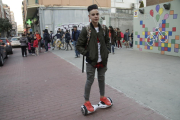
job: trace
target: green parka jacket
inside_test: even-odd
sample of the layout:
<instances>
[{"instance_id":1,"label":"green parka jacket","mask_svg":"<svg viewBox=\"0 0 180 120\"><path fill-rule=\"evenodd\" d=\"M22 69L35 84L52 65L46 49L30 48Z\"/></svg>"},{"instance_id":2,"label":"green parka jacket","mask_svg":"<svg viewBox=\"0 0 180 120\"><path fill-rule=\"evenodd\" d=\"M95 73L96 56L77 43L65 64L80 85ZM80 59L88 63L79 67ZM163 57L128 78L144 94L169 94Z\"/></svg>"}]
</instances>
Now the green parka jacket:
<instances>
[{"instance_id":1,"label":"green parka jacket","mask_svg":"<svg viewBox=\"0 0 180 120\"><path fill-rule=\"evenodd\" d=\"M99 25L99 32L97 33L92 23L90 23L90 27L91 33L89 43L88 40L88 36L87 38L88 33L86 28L85 27L83 28L79 37L78 40L76 47L76 48L82 55L86 56L86 61L92 65L93 66L95 66L97 64L98 58L98 48L97 39L98 37L101 45L100 48L100 52L102 60L103 65L105 66L107 65L108 57L109 52L110 48L108 31L107 26L105 30L105 31L103 29L99 23L98 27ZM88 41L88 45L87 47L87 43ZM104 35L104 31L105 33Z\"/></svg>"}]
</instances>

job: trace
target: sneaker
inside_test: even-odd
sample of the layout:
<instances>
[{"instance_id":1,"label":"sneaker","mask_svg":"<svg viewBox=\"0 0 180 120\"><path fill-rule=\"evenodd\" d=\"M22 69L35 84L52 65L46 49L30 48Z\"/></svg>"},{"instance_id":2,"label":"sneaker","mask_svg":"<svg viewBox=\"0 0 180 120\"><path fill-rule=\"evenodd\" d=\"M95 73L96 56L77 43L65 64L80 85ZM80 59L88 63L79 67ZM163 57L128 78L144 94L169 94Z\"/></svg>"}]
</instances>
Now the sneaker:
<instances>
[{"instance_id":1,"label":"sneaker","mask_svg":"<svg viewBox=\"0 0 180 120\"><path fill-rule=\"evenodd\" d=\"M88 111L93 112L94 110L94 109L90 102L89 101L83 104L86 106L86 107Z\"/></svg>"},{"instance_id":2,"label":"sneaker","mask_svg":"<svg viewBox=\"0 0 180 120\"><path fill-rule=\"evenodd\" d=\"M101 98L100 97L100 101L104 102L106 105L110 106L111 104L111 102L105 97Z\"/></svg>"}]
</instances>

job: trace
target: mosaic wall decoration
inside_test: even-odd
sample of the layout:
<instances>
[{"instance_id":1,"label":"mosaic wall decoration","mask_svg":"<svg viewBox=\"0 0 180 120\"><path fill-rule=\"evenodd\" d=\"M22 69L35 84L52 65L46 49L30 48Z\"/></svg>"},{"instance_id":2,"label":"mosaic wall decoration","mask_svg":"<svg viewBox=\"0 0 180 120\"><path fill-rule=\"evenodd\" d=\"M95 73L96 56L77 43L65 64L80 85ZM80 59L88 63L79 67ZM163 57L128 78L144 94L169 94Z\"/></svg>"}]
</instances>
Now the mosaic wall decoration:
<instances>
[{"instance_id":1,"label":"mosaic wall decoration","mask_svg":"<svg viewBox=\"0 0 180 120\"><path fill-rule=\"evenodd\" d=\"M152 6L145 8L146 14L145 12L146 17L148 13L149 15L148 19L143 19L143 14L137 19L138 18L134 18L134 29L135 35L134 41L135 39L134 45L135 49L137 49L141 51L147 50L158 53L165 54L165 53L175 55L174 53L175 53L179 54L175 56L177 56L180 55L180 23L179 25L180 19L178 15L178 14L180 10L180 7L174 8L172 7L175 2L171 2L171 10L165 10L163 6L163 4ZM171 53L167 53L168 52L169 52Z\"/></svg>"}]
</instances>

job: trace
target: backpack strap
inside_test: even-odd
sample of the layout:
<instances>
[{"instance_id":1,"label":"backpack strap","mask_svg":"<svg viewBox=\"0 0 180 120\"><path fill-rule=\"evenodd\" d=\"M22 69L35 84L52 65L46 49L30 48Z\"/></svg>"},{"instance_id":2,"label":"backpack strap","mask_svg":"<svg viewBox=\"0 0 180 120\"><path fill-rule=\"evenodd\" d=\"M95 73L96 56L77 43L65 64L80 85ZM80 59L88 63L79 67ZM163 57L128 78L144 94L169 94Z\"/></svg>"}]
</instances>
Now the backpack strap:
<instances>
[{"instance_id":1,"label":"backpack strap","mask_svg":"<svg viewBox=\"0 0 180 120\"><path fill-rule=\"evenodd\" d=\"M89 24L86 28L87 34L87 40L88 38L87 42L87 46L88 46L91 35L91 31L90 26Z\"/></svg>"}]
</instances>

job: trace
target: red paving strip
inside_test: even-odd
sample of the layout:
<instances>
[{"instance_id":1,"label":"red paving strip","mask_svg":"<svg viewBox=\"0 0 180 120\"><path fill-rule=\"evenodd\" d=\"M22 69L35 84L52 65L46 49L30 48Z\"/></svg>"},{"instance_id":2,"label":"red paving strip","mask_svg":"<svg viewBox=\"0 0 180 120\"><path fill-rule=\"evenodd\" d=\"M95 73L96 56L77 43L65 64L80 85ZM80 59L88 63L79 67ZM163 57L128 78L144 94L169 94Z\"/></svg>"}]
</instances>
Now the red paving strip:
<instances>
[{"instance_id":1,"label":"red paving strip","mask_svg":"<svg viewBox=\"0 0 180 120\"><path fill-rule=\"evenodd\" d=\"M26 58L21 57L20 49L15 49L14 54L10 56L8 60L6 60L4 66L0 70L0 120L166 120L166 119L152 110L136 103L134 100L127 97L123 94L111 88L110 86L106 85L106 95L112 98L114 104L111 108L103 109L99 109L94 113L87 116L83 116L80 109L81 106L84 102L83 94L84 92L84 87L86 80L86 74L82 74L81 70L62 59L55 55L50 52L46 53L40 53L40 56L37 57L33 56L29 56ZM91 91L91 95L90 99L92 104L97 104L99 101L99 91L97 79L93 85Z\"/></svg>"}]
</instances>

